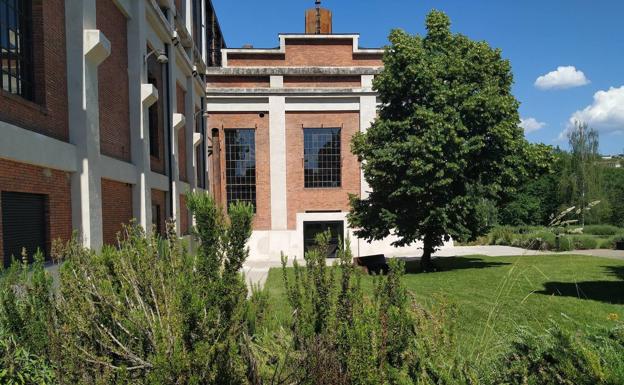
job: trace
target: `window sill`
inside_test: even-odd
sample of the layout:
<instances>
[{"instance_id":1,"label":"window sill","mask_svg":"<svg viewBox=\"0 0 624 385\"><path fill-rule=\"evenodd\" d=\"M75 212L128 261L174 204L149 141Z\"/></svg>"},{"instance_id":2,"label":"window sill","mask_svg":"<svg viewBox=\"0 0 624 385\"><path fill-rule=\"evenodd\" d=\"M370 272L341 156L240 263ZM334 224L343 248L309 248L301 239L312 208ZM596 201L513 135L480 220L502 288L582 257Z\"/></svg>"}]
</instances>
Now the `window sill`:
<instances>
[{"instance_id":1,"label":"window sill","mask_svg":"<svg viewBox=\"0 0 624 385\"><path fill-rule=\"evenodd\" d=\"M33 101L31 101L20 96L7 91L3 89L0 89L0 97L2 97L36 111L44 115L48 115L49 111L46 107Z\"/></svg>"}]
</instances>

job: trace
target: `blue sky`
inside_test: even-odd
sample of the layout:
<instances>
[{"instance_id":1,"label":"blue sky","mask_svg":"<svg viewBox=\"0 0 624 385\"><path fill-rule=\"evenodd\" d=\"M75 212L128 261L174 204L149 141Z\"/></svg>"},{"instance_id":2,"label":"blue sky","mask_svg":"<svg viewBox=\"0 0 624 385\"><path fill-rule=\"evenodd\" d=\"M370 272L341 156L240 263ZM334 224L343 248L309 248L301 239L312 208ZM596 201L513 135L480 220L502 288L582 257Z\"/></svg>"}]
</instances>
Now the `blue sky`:
<instances>
[{"instance_id":1,"label":"blue sky","mask_svg":"<svg viewBox=\"0 0 624 385\"><path fill-rule=\"evenodd\" d=\"M361 34L361 46L376 47L386 45L388 32L394 28L401 28L411 33L424 34L424 17L432 9L442 10L450 16L453 30L477 40L486 40L491 45L502 49L504 57L511 61L515 78L514 93L521 103L520 111L529 140L554 145L568 146L563 134L573 119L583 119L600 132L600 151L605 154L624 153L624 0L338 0L324 0L322 5L333 10L334 32L356 32ZM248 43L258 47L275 47L278 43L277 34L281 32L304 32L304 9L313 5L314 0L213 0L228 46L235 47Z\"/></svg>"}]
</instances>

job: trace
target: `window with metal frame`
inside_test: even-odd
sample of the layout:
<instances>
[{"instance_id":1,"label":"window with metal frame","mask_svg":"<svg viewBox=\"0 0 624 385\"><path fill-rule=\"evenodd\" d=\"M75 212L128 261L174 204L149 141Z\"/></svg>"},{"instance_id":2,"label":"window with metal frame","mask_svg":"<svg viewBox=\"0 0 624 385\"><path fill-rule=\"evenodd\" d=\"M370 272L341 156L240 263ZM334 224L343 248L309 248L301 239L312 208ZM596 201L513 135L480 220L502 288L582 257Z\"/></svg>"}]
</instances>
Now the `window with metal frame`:
<instances>
[{"instance_id":1,"label":"window with metal frame","mask_svg":"<svg viewBox=\"0 0 624 385\"><path fill-rule=\"evenodd\" d=\"M304 188L336 188L341 186L341 128L304 128Z\"/></svg>"},{"instance_id":2,"label":"window with metal frame","mask_svg":"<svg viewBox=\"0 0 624 385\"><path fill-rule=\"evenodd\" d=\"M2 228L4 263L5 267L9 265L12 259L21 260L22 250L25 249L31 263L35 253L40 250L47 260L48 254L48 222L47 215L48 197L42 194L38 194L3 191L0 195L2 215Z\"/></svg>"},{"instance_id":3,"label":"window with metal frame","mask_svg":"<svg viewBox=\"0 0 624 385\"><path fill-rule=\"evenodd\" d=\"M304 247L304 253L306 253L317 246L316 237L323 232L330 232L330 237L326 252L328 258L335 258L340 247L344 236L344 221L306 221L303 223Z\"/></svg>"},{"instance_id":4,"label":"window with metal frame","mask_svg":"<svg viewBox=\"0 0 624 385\"><path fill-rule=\"evenodd\" d=\"M0 82L3 90L30 100L34 100L33 83L32 20L32 9L31 0L0 0L0 53L1 73Z\"/></svg>"},{"instance_id":5,"label":"window with metal frame","mask_svg":"<svg viewBox=\"0 0 624 385\"><path fill-rule=\"evenodd\" d=\"M227 129L225 132L225 157L226 185L227 203L228 207L235 202L247 202L253 205L255 211L256 203L256 170L255 147L255 129Z\"/></svg>"}]
</instances>

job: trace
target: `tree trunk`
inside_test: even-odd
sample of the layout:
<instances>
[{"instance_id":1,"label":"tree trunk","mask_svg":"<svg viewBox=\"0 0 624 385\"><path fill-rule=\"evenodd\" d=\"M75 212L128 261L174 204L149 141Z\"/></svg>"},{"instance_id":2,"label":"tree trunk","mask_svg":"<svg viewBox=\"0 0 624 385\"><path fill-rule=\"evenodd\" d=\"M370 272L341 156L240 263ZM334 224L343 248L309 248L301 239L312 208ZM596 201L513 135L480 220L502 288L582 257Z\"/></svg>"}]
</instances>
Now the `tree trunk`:
<instances>
[{"instance_id":1,"label":"tree trunk","mask_svg":"<svg viewBox=\"0 0 624 385\"><path fill-rule=\"evenodd\" d=\"M423 240L423 253L421 259L421 268L423 272L427 272L432 271L432 267L431 258L434 251L434 246L431 237L426 235Z\"/></svg>"}]
</instances>

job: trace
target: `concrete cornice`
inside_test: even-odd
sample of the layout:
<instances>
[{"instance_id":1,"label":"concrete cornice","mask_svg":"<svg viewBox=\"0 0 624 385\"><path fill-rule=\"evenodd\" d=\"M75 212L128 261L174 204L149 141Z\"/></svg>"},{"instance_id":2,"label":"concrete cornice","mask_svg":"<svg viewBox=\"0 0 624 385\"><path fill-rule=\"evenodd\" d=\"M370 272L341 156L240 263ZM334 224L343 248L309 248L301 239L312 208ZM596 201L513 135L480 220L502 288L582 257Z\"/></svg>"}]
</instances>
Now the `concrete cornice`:
<instances>
[{"instance_id":1,"label":"concrete cornice","mask_svg":"<svg viewBox=\"0 0 624 385\"><path fill-rule=\"evenodd\" d=\"M185 117L183 114L179 113L174 113L173 116L173 126L175 130L179 130L179 129L183 128L186 122Z\"/></svg>"},{"instance_id":2,"label":"concrete cornice","mask_svg":"<svg viewBox=\"0 0 624 385\"><path fill-rule=\"evenodd\" d=\"M200 133L194 132L193 135L193 147L196 147L201 144L202 140L202 134Z\"/></svg>"},{"instance_id":3,"label":"concrete cornice","mask_svg":"<svg viewBox=\"0 0 624 385\"><path fill-rule=\"evenodd\" d=\"M332 96L339 95L350 95L354 96L367 95L376 95L378 94L370 89L358 88L207 88L207 96L247 96L251 95L256 96L268 96L275 95L284 96L307 95L317 96L322 95Z\"/></svg>"},{"instance_id":4,"label":"concrete cornice","mask_svg":"<svg viewBox=\"0 0 624 385\"><path fill-rule=\"evenodd\" d=\"M209 67L206 71L206 75L235 76L268 76L275 75L279 76L290 75L322 75L331 76L354 75L374 75L378 74L382 71L382 67L230 67L226 68L218 67Z\"/></svg>"}]
</instances>

